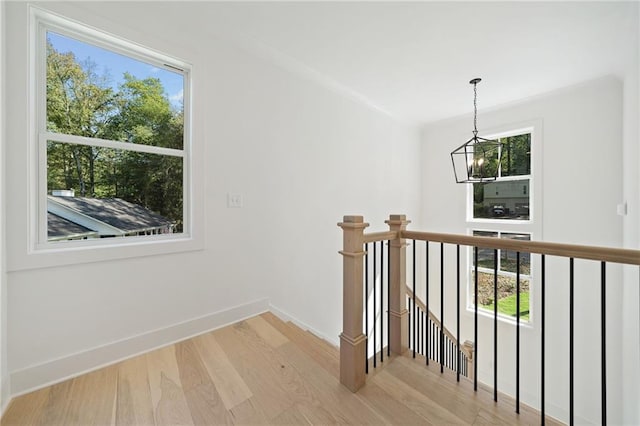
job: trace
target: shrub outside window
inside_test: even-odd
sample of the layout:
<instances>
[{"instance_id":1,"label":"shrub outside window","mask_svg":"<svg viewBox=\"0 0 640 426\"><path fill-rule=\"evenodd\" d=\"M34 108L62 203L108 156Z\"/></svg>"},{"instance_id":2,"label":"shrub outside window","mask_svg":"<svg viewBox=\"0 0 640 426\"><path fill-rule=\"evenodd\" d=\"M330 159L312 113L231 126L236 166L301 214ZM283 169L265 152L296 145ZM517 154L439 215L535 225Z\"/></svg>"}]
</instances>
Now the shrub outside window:
<instances>
[{"instance_id":1,"label":"shrub outside window","mask_svg":"<svg viewBox=\"0 0 640 426\"><path fill-rule=\"evenodd\" d=\"M494 266L497 260L498 294L497 301L499 315L516 318L516 301L517 287L516 283L517 267L517 253L509 250L497 250L497 259L493 249L478 248L478 296L479 308L493 312L495 303L494 272ZM531 270L530 253L520 253L520 313L522 321L529 321L529 301L531 278ZM476 236L513 239L527 241L531 239L529 234L523 233L480 231L475 230L472 235ZM475 271L475 261L472 260L470 277L471 277L470 298L473 302L474 295Z\"/></svg>"}]
</instances>

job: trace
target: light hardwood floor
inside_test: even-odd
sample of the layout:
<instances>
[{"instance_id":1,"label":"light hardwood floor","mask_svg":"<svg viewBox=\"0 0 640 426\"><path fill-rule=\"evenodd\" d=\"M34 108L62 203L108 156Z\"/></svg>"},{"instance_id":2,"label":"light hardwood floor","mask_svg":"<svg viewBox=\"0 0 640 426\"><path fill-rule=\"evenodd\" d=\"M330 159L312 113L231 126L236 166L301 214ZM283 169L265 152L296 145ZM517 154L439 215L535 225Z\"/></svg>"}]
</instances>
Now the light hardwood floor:
<instances>
[{"instance_id":1,"label":"light hardwood floor","mask_svg":"<svg viewBox=\"0 0 640 426\"><path fill-rule=\"evenodd\" d=\"M369 374L367 384L355 395L339 384L339 355L336 348L291 324L283 322L269 312L241 322L104 368L14 399L0 422L4 425L177 425L262 424L293 425L318 424L386 424L409 425L470 424L540 424L539 418L533 410L523 407L519 416L513 412L513 404L504 396L502 402L495 404L489 391L483 389L474 394L470 381L456 382L453 374L440 375L439 368L426 369L422 360L412 360L408 355L387 359Z\"/></svg>"}]
</instances>

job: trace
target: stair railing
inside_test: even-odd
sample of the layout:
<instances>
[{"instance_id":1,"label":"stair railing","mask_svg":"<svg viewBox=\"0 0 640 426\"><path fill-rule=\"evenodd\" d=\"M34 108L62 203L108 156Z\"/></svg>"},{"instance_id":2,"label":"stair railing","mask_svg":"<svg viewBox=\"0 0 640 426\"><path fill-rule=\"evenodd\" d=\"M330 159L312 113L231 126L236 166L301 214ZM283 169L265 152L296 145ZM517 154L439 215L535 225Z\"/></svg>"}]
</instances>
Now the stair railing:
<instances>
[{"instance_id":1,"label":"stair railing","mask_svg":"<svg viewBox=\"0 0 640 426\"><path fill-rule=\"evenodd\" d=\"M594 260L600 263L600 316L601 424L607 423L606 334L606 267L608 263L639 266L640 262L640 250L621 249L484 237L411 231L405 229L409 223L405 215L391 215L387 221L390 231L365 234L364 230L369 226L361 216L346 216L339 225L343 230L343 302L343 330L340 336L340 382L354 393L365 384L368 363L367 336L362 325L370 316L363 311L369 306L369 293L363 284L369 269L364 267L368 257L367 244L372 243L388 241L387 258L387 351L401 355L411 346L415 355L417 347L415 333L410 346L409 330L418 330L417 308L429 313L428 289L426 305L420 304L415 290L415 242L422 241L440 245L440 314L444 313L444 244L456 245L456 279L459 311L460 265L460 245L473 248L474 268L474 345L465 345L473 364L468 370L477 391L478 299L478 252L480 248L494 250L494 324L493 353L494 379L493 388L494 400L498 401L498 362L497 358L498 290L497 250L515 251L519 259L522 253L541 255L541 369L540 404L541 424L545 423L545 256L568 258L569 271L569 424L574 424L574 259ZM515 412L519 413L520 403L520 262L517 260L516 361ZM413 240L413 287L407 299L406 273L407 265L406 259L407 239ZM444 371L444 338L458 342L460 320L458 311L457 337L445 332L443 324L439 322L440 368ZM380 297L384 296L384 255L382 242L380 248ZM374 266L373 286L377 281L377 270ZM380 342L380 354L382 362L384 343ZM385 305L380 299L380 315ZM458 355L466 349L460 344ZM385 336L381 325L380 341ZM374 343L374 361L378 344ZM414 311L410 318L408 306ZM428 321L434 316L426 315Z\"/></svg>"}]
</instances>

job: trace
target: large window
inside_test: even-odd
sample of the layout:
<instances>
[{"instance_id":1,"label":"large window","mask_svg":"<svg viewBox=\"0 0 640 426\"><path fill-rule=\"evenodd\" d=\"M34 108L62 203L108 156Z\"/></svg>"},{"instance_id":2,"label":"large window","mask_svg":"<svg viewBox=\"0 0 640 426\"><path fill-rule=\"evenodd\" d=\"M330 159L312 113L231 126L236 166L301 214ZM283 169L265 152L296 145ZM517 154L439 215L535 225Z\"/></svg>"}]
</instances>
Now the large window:
<instances>
[{"instance_id":1,"label":"large window","mask_svg":"<svg viewBox=\"0 0 640 426\"><path fill-rule=\"evenodd\" d=\"M57 244L62 241L73 245L88 244L99 239L118 237L170 238L175 234L189 234L189 107L189 74L187 65L167 56L83 26L40 13L37 18L36 57L36 84L38 156L38 243L43 244Z\"/></svg>"},{"instance_id":2,"label":"large window","mask_svg":"<svg viewBox=\"0 0 640 426\"><path fill-rule=\"evenodd\" d=\"M530 220L531 193L530 189L531 167L531 133L525 133L500 138L496 138L501 144L501 160L497 167L498 178L492 182L473 184L473 206L471 210L473 219L526 220ZM493 166L494 170L490 173L493 174L496 166Z\"/></svg>"},{"instance_id":3,"label":"large window","mask_svg":"<svg viewBox=\"0 0 640 426\"><path fill-rule=\"evenodd\" d=\"M533 235L539 232L539 224L534 222L533 208L536 202L534 195L533 150L534 127L521 130L501 133L499 136L487 138L500 142L501 162L496 161L491 164L498 177L495 181L470 184L468 195L468 217L467 224L472 235L486 237L531 241ZM478 250L478 306L481 311L493 313L496 305L500 318L516 318L517 281L517 253L507 250L482 249ZM530 298L533 282L533 267L528 253L520 253L520 321L530 321ZM473 308L475 304L475 273L476 267L472 249L469 253L468 305Z\"/></svg>"}]
</instances>

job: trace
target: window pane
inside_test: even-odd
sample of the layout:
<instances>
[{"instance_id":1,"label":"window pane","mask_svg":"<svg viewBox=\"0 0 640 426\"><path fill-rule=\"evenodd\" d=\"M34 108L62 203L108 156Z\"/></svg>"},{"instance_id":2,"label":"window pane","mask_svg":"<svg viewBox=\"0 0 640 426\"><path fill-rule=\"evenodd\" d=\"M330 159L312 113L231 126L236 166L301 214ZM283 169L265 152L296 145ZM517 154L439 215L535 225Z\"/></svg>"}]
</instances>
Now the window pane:
<instances>
[{"instance_id":1,"label":"window pane","mask_svg":"<svg viewBox=\"0 0 640 426\"><path fill-rule=\"evenodd\" d=\"M499 273L498 278L498 313L515 318L517 310L516 307L517 302L516 297L516 282L515 277L500 275ZM478 272L478 294L479 308L493 312L494 308L494 273ZM529 279L520 279L520 308L521 320L528 321L530 309L529 305L530 283ZM473 289L472 288L470 300L475 303ZM473 271L471 274L472 283L476 277Z\"/></svg>"},{"instance_id":2,"label":"window pane","mask_svg":"<svg viewBox=\"0 0 640 426\"><path fill-rule=\"evenodd\" d=\"M516 280L514 276L499 275L498 276L498 313L505 315L515 317L517 312L516 305ZM478 272L478 297L479 307L493 312L495 295L494 290L494 273ZM527 321L529 318L529 306L530 280L521 278L520 283L520 309L521 319ZM474 273L472 272L472 281L474 278ZM473 300L473 289L472 294L471 300Z\"/></svg>"},{"instance_id":3,"label":"window pane","mask_svg":"<svg viewBox=\"0 0 640 426\"><path fill-rule=\"evenodd\" d=\"M47 35L47 130L52 132L179 149L183 149L184 122L183 95L184 77L182 73L170 71L48 30Z\"/></svg>"},{"instance_id":4,"label":"window pane","mask_svg":"<svg viewBox=\"0 0 640 426\"><path fill-rule=\"evenodd\" d=\"M501 138L502 145L501 170L500 176L508 176L519 176L531 174L531 134L524 134L522 135L512 136L505 138Z\"/></svg>"},{"instance_id":5,"label":"window pane","mask_svg":"<svg viewBox=\"0 0 640 426\"><path fill-rule=\"evenodd\" d=\"M47 146L48 229L49 240L58 240L74 238L78 235L89 238L97 237L124 236L182 232L183 228L183 157L177 157L48 141Z\"/></svg>"},{"instance_id":6,"label":"window pane","mask_svg":"<svg viewBox=\"0 0 640 426\"><path fill-rule=\"evenodd\" d=\"M478 248L478 268L487 268L493 270L494 266L494 250L486 248ZM477 231L473 231L473 236L486 237L491 237L498 238L498 232ZM475 266L475 262L473 265Z\"/></svg>"},{"instance_id":7,"label":"window pane","mask_svg":"<svg viewBox=\"0 0 640 426\"><path fill-rule=\"evenodd\" d=\"M504 250L500 250L500 270L509 272L516 273L517 255L516 251ZM530 253L520 253L520 275L530 275ZM525 241L530 241L530 234L502 233L501 238L511 239Z\"/></svg>"},{"instance_id":8,"label":"window pane","mask_svg":"<svg viewBox=\"0 0 640 426\"><path fill-rule=\"evenodd\" d=\"M529 220L530 190L529 192L530 179L524 179L512 181L499 181L484 183L473 183L473 200L474 204L473 213L474 218L500 219L511 220Z\"/></svg>"},{"instance_id":9,"label":"window pane","mask_svg":"<svg viewBox=\"0 0 640 426\"><path fill-rule=\"evenodd\" d=\"M472 176L475 178L494 178L498 175L497 171L499 163L498 161L499 153L499 145L497 140L490 140L488 141L482 141L475 144L473 150Z\"/></svg>"}]
</instances>

